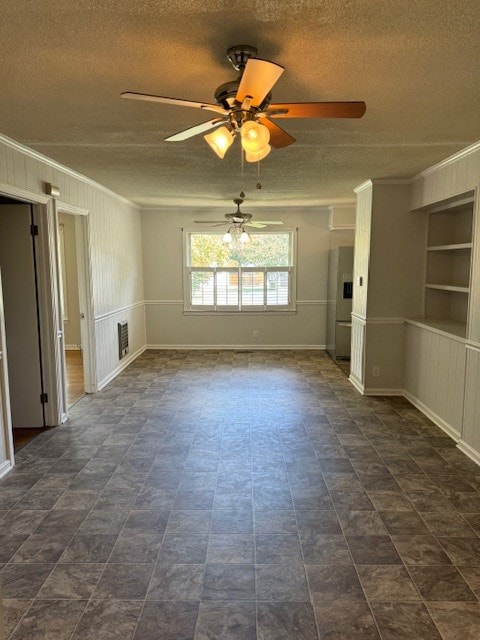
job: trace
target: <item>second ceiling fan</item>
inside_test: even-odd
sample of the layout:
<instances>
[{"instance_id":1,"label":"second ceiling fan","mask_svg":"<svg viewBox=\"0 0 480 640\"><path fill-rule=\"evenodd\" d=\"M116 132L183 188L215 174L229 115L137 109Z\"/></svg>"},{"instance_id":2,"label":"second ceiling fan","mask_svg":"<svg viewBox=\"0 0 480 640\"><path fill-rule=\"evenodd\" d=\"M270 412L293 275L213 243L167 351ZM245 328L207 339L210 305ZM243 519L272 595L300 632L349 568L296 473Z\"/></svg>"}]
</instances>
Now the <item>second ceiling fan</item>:
<instances>
[{"instance_id":1,"label":"second ceiling fan","mask_svg":"<svg viewBox=\"0 0 480 640\"><path fill-rule=\"evenodd\" d=\"M166 141L179 142L201 134L208 134L203 137L219 157L222 159L238 133L241 137L241 141L247 161L256 162L267 156L271 148L282 148L296 142L295 138L273 121L282 118L304 119L309 118L360 118L365 114L366 106L363 101L349 102L325 102L271 103L271 90L284 71L284 67L269 61L256 58L257 50L249 45L238 45L228 49L227 56L232 65L240 74L237 79L220 85L214 93L215 104L132 92L121 93L121 98L197 108L216 113L215 118L166 137Z\"/></svg>"}]
</instances>

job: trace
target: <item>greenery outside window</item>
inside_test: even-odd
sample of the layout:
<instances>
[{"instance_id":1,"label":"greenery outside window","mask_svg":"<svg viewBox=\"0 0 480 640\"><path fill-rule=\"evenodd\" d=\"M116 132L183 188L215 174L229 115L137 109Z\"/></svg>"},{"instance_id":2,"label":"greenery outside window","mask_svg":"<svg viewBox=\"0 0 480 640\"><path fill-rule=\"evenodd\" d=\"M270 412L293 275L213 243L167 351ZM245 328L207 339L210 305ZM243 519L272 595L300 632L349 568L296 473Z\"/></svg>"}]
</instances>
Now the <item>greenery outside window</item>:
<instances>
[{"instance_id":1,"label":"greenery outside window","mask_svg":"<svg viewBox=\"0 0 480 640\"><path fill-rule=\"evenodd\" d=\"M240 243L238 236L234 234L234 240L230 245L223 242L223 232L184 232L184 310L189 311L212 311L243 312L295 310L295 231L283 230L278 232L249 232L250 242L244 244Z\"/></svg>"}]
</instances>

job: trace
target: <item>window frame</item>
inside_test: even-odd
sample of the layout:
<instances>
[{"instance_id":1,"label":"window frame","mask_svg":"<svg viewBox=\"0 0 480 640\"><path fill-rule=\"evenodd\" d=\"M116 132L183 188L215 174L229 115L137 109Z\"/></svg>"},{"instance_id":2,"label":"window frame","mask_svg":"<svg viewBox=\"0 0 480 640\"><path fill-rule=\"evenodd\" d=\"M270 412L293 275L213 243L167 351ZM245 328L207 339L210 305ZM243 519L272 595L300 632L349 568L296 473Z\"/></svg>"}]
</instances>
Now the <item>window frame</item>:
<instances>
[{"instance_id":1,"label":"window frame","mask_svg":"<svg viewBox=\"0 0 480 640\"><path fill-rule=\"evenodd\" d=\"M183 291L184 313L193 314L231 314L288 313L296 312L296 287L297 267L296 263L297 249L297 229L283 228L277 231L249 231L249 235L267 235L288 234L290 238L290 266L279 267L190 267L191 257L191 244L190 239L192 235L209 235L222 236L224 232L218 231L191 229L182 229L182 237L183 253L182 257L183 271ZM264 275L264 304L267 300L267 280L266 273L271 272L287 272L289 276L288 295L289 301L287 305L242 305L241 297L241 273L262 272ZM214 281L214 305L192 305L191 300L191 274L196 272L213 273ZM216 305L217 293L216 279L219 272L238 273L238 301L236 305Z\"/></svg>"}]
</instances>

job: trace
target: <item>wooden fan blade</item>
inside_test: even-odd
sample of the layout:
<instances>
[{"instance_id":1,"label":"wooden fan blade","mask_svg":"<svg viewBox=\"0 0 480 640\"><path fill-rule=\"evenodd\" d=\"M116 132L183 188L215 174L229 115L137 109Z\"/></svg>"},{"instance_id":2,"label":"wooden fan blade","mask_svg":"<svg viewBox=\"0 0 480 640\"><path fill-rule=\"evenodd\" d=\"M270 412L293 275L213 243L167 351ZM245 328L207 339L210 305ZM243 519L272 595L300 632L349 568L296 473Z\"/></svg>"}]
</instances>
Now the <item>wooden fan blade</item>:
<instances>
[{"instance_id":1,"label":"wooden fan blade","mask_svg":"<svg viewBox=\"0 0 480 640\"><path fill-rule=\"evenodd\" d=\"M132 92L123 92L120 97L127 99L151 102L155 102L165 104L203 109L212 111L226 115L228 112L220 106L213 104L166 97Z\"/></svg>"},{"instance_id":2,"label":"wooden fan blade","mask_svg":"<svg viewBox=\"0 0 480 640\"><path fill-rule=\"evenodd\" d=\"M258 107L263 101L285 69L281 66L265 60L254 58L249 58L247 62L237 91L236 100L241 104L248 95L252 98L251 106Z\"/></svg>"},{"instance_id":3,"label":"wooden fan blade","mask_svg":"<svg viewBox=\"0 0 480 640\"><path fill-rule=\"evenodd\" d=\"M363 116L367 107L364 102L312 102L310 103L284 103L270 104L267 110L268 115L270 111L283 110L287 112L272 113L270 117L275 118L359 118Z\"/></svg>"},{"instance_id":4,"label":"wooden fan blade","mask_svg":"<svg viewBox=\"0 0 480 640\"><path fill-rule=\"evenodd\" d=\"M280 148L285 147L296 142L296 139L287 132L282 128L267 118L259 118L259 122L263 125L267 127L270 133L270 144L275 148Z\"/></svg>"},{"instance_id":5,"label":"wooden fan blade","mask_svg":"<svg viewBox=\"0 0 480 640\"><path fill-rule=\"evenodd\" d=\"M220 118L216 118L209 121L195 126L182 131L165 138L165 141L175 142L182 141L203 133L207 132L212 129L224 123L226 119Z\"/></svg>"}]
</instances>

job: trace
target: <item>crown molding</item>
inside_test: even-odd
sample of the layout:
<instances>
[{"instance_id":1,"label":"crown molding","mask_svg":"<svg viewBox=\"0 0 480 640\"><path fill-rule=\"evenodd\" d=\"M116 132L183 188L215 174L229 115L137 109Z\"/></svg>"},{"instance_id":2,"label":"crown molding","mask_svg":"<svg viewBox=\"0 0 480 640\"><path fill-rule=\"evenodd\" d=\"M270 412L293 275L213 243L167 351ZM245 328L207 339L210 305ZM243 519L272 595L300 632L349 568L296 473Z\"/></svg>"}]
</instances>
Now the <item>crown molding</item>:
<instances>
[{"instance_id":1,"label":"crown molding","mask_svg":"<svg viewBox=\"0 0 480 640\"><path fill-rule=\"evenodd\" d=\"M0 133L0 143L24 155L49 166L85 183L96 189L101 191L114 198L139 210L142 208L129 200L90 178L83 175L70 168L65 166L54 160Z\"/></svg>"},{"instance_id":2,"label":"crown molding","mask_svg":"<svg viewBox=\"0 0 480 640\"><path fill-rule=\"evenodd\" d=\"M415 181L420 179L428 175L448 166L457 161L475 153L480 151L480 141L477 141L443 160L436 164L431 166L417 174L414 178Z\"/></svg>"}]
</instances>

